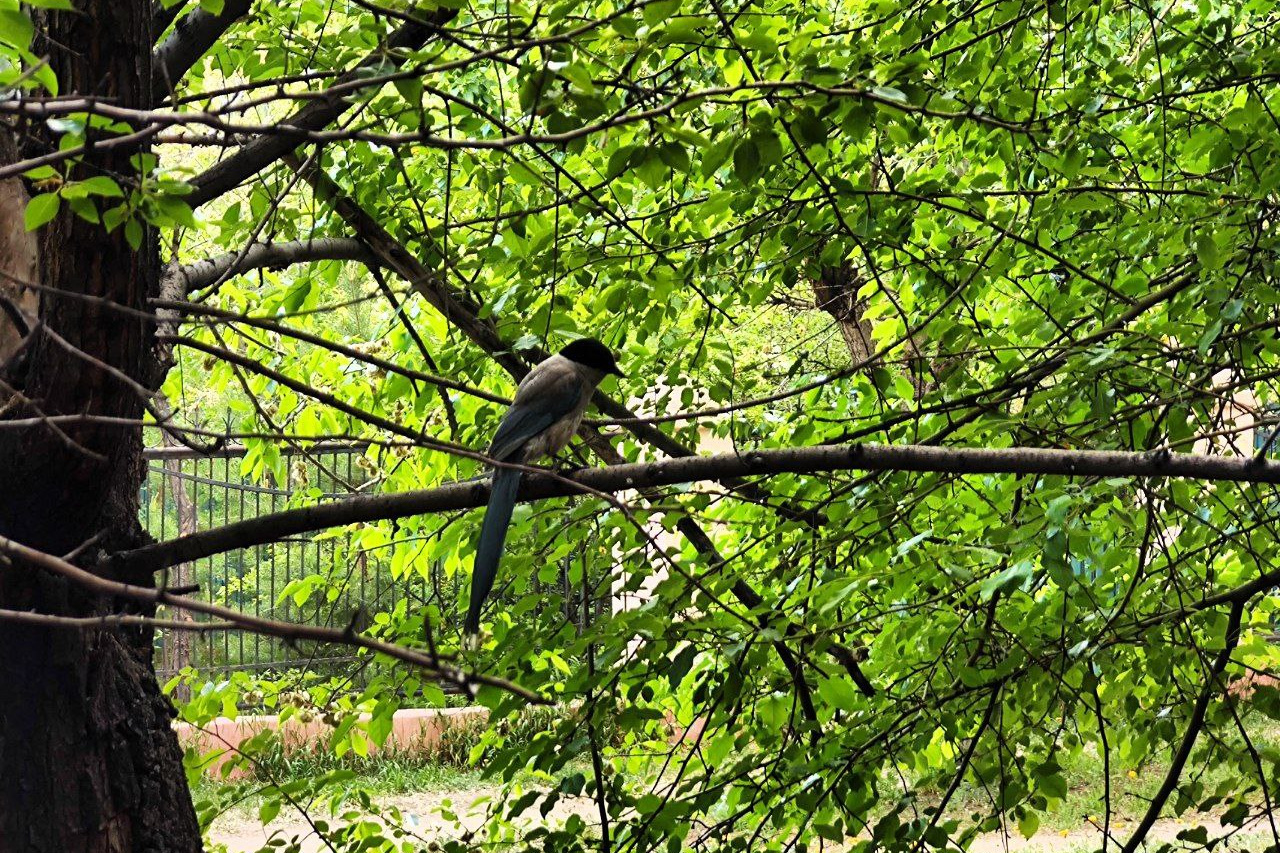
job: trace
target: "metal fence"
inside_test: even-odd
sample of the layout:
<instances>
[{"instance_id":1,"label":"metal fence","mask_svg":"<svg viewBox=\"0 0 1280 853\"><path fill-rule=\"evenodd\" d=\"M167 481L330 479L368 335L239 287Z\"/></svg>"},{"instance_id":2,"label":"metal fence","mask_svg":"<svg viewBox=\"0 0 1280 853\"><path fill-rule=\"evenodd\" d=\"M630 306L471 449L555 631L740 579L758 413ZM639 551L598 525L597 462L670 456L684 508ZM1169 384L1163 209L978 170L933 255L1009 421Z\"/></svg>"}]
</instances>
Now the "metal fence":
<instances>
[{"instance_id":1,"label":"metal fence","mask_svg":"<svg viewBox=\"0 0 1280 853\"><path fill-rule=\"evenodd\" d=\"M198 597L260 616L342 628L365 618L365 614L392 609L404 596L424 600L431 582L448 585L448 579L413 575L393 580L388 557L353 545L352 535L298 537L222 554L173 567L161 581L168 586L198 586ZM144 450L147 472L140 500L143 526L158 540L280 511L302 490L315 499L334 499L350 495L367 482L369 476L361 464L366 448L354 445L322 444L304 450L268 448L266 457L253 455L241 446L202 455L180 446ZM219 680L237 669L271 675L298 669L321 674L360 676L355 657L288 645L276 639L245 632L201 633L158 631L155 668L163 681L189 665L207 679Z\"/></svg>"},{"instance_id":2,"label":"metal fence","mask_svg":"<svg viewBox=\"0 0 1280 853\"><path fill-rule=\"evenodd\" d=\"M394 610L399 602L435 614L440 630L455 630L461 622L460 605L468 578L447 574L437 564L392 576L390 543L370 547L350 533L328 533L292 538L218 555L171 568L160 582L167 586L197 586L197 597L259 616L341 628L354 624L362 628L371 614ZM301 491L314 501L346 498L368 484L373 467L365 465L366 446L330 443L304 449L228 447L205 455L180 446L144 450L147 472L140 498L142 524L158 541L284 510ZM160 630L156 634L156 669L162 683L186 667L194 667L202 679L218 681L239 670L271 677L300 673L342 677L358 688L365 682L365 659L324 648L302 648L249 632L198 633ZM583 626L609 606L608 582L595 588L603 593L591 600L570 586L568 565L561 565L558 579L546 585L534 580L535 589L557 600L567 620ZM190 618L181 613L166 613L167 618Z\"/></svg>"}]
</instances>

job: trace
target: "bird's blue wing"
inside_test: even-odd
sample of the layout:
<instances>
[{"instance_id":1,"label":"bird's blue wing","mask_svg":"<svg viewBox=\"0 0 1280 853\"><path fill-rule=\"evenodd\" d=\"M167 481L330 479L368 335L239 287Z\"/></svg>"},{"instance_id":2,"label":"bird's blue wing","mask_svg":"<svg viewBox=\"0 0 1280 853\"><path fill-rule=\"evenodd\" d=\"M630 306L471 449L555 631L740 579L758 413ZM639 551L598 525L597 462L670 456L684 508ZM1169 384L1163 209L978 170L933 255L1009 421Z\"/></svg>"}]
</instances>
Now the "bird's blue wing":
<instances>
[{"instance_id":1,"label":"bird's blue wing","mask_svg":"<svg viewBox=\"0 0 1280 853\"><path fill-rule=\"evenodd\" d=\"M581 399L582 383L571 368L556 369L553 365L543 369L541 365L531 372L521 384L511 406L499 425L488 451L489 457L502 461L521 461L513 457L528 440L542 433L575 408Z\"/></svg>"},{"instance_id":2,"label":"bird's blue wing","mask_svg":"<svg viewBox=\"0 0 1280 853\"><path fill-rule=\"evenodd\" d=\"M489 457L501 461L522 461L514 457L527 441L552 426L558 416L554 412L537 407L521 406L513 404L501 421L488 450Z\"/></svg>"}]
</instances>

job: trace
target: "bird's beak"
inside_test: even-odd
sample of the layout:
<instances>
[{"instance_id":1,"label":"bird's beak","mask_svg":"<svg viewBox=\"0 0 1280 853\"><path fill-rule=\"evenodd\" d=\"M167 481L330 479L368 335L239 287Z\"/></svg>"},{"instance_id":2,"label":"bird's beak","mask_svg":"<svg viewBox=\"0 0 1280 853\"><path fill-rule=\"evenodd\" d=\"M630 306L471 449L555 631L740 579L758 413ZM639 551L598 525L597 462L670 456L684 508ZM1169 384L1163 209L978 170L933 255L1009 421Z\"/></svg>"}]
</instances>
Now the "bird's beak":
<instances>
[{"instance_id":1,"label":"bird's beak","mask_svg":"<svg viewBox=\"0 0 1280 853\"><path fill-rule=\"evenodd\" d=\"M621 378L626 378L626 374L623 372L615 365L611 372L615 375Z\"/></svg>"}]
</instances>

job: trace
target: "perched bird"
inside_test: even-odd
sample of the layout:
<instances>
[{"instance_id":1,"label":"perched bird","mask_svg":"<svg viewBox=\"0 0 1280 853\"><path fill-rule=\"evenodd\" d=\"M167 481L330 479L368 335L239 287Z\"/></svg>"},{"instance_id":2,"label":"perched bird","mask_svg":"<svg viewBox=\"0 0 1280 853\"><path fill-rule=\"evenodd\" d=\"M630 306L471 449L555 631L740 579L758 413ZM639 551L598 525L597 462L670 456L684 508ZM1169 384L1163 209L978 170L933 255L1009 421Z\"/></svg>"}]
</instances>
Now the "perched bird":
<instances>
[{"instance_id":1,"label":"perched bird","mask_svg":"<svg viewBox=\"0 0 1280 853\"><path fill-rule=\"evenodd\" d=\"M520 384L512 404L500 423L486 455L497 461L524 465L564 448L576 432L595 388L609 374L623 376L610 350L596 339L582 338L572 342L531 370ZM464 625L467 635L478 634L481 609L493 586L511 518L521 475L520 470L498 467L493 471L490 497L475 556L469 606Z\"/></svg>"}]
</instances>

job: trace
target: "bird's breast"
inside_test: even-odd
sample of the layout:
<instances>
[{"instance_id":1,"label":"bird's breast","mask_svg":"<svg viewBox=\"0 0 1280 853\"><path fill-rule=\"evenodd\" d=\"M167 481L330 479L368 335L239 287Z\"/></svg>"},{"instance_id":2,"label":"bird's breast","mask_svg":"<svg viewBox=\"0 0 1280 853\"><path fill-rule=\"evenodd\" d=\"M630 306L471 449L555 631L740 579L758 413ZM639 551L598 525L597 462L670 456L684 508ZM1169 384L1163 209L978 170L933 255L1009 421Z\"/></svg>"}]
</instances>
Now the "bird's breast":
<instances>
[{"instance_id":1,"label":"bird's breast","mask_svg":"<svg viewBox=\"0 0 1280 853\"><path fill-rule=\"evenodd\" d=\"M581 420L582 413L572 413L551 425L548 429L531 439L526 446L524 457L526 461L531 462L546 456L554 454L567 445L575 433Z\"/></svg>"}]
</instances>

